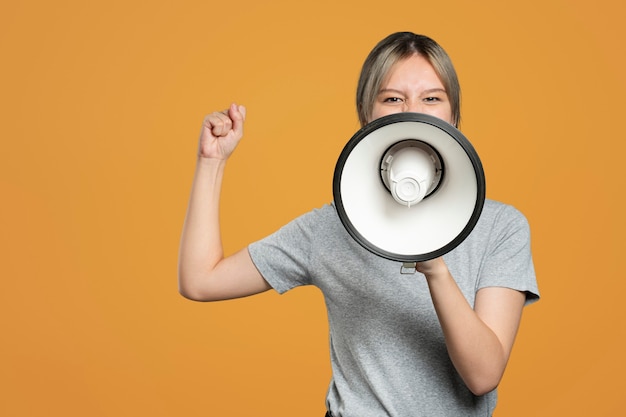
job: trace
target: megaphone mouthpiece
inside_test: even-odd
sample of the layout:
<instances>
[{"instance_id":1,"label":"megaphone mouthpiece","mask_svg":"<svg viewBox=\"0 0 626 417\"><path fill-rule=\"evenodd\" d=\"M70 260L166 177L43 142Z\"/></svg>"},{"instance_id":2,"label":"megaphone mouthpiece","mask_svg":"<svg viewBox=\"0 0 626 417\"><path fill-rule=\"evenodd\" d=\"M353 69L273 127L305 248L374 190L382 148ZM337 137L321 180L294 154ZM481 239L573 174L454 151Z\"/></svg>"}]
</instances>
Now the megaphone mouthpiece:
<instances>
[{"instance_id":1,"label":"megaphone mouthpiece","mask_svg":"<svg viewBox=\"0 0 626 417\"><path fill-rule=\"evenodd\" d=\"M435 189L441 179L441 162L436 152L428 145L417 140L406 140L396 144L387 150L382 159L381 168L381 178L396 202L408 207L417 204Z\"/></svg>"}]
</instances>

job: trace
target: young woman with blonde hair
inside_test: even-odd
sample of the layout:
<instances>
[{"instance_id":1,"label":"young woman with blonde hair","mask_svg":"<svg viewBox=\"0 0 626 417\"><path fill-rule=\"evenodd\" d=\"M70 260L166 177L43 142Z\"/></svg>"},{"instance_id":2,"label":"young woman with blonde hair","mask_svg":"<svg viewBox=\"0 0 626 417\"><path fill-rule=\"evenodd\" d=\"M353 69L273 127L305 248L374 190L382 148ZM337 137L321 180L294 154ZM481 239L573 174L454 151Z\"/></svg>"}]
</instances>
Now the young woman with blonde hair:
<instances>
[{"instance_id":1,"label":"young woman with blonde hair","mask_svg":"<svg viewBox=\"0 0 626 417\"><path fill-rule=\"evenodd\" d=\"M214 301L247 296L272 289L281 293L301 285L315 285L322 291L328 311L332 375L326 399L327 417L491 416L496 405L496 389L504 373L525 305L539 299L531 254L529 227L523 215L511 206L487 199L480 218L466 241L444 256L417 264L417 275L401 275L398 263L372 254L354 241L342 226L333 202L304 214L271 235L227 257L223 255L218 217L220 190L226 162L242 137L246 111L243 106L234 104L226 111L212 113L205 118L199 142L197 165L181 242L179 272L180 293L191 300ZM432 38L400 31L385 38L373 49L364 63L357 90L357 111L362 125L389 114L404 112L426 113L458 127L460 119L460 89L456 73L446 52Z\"/></svg>"}]
</instances>

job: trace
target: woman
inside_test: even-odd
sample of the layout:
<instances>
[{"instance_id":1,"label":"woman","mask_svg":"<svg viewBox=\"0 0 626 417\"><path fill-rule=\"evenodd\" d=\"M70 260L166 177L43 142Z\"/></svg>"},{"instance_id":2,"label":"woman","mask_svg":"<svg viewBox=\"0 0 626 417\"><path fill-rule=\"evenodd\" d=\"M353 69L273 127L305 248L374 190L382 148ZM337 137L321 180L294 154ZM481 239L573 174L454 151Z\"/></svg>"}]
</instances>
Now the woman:
<instances>
[{"instance_id":1,"label":"woman","mask_svg":"<svg viewBox=\"0 0 626 417\"><path fill-rule=\"evenodd\" d=\"M315 285L321 289L327 306L329 320L332 376L326 400L329 416L341 417L398 416L491 416L496 404L496 388L502 378L516 335L524 305L539 299L531 255L528 224L523 215L510 206L487 199L480 218L469 237L457 248L440 258L418 263L416 275L401 275L398 263L378 257L364 249L350 237L342 226L333 203L299 217L275 233L228 257L223 256L218 218L220 188L226 161L242 137L246 109L234 104L226 111L213 113L205 118L200 138L198 161L180 249L179 281L181 294L193 300L208 301L236 298L273 289L281 293L300 285ZM429 113L457 127L460 119L460 89L455 71L445 51L429 37L403 32L393 34L381 41L371 52L364 63L357 90L357 110L362 125L386 115L401 112Z\"/></svg>"}]
</instances>

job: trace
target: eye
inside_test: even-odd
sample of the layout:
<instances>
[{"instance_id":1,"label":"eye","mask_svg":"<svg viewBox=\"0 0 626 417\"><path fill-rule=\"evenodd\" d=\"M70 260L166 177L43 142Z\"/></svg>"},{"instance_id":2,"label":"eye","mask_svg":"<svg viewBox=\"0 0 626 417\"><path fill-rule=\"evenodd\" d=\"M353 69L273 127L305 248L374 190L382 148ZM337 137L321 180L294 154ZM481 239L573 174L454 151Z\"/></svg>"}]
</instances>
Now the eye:
<instances>
[{"instance_id":1,"label":"eye","mask_svg":"<svg viewBox=\"0 0 626 417\"><path fill-rule=\"evenodd\" d=\"M424 97L424 101L430 103L441 101L442 100L438 97L426 97L425 99Z\"/></svg>"},{"instance_id":2,"label":"eye","mask_svg":"<svg viewBox=\"0 0 626 417\"><path fill-rule=\"evenodd\" d=\"M403 99L399 97L388 97L383 99L383 102L392 103L398 103L403 102Z\"/></svg>"}]
</instances>

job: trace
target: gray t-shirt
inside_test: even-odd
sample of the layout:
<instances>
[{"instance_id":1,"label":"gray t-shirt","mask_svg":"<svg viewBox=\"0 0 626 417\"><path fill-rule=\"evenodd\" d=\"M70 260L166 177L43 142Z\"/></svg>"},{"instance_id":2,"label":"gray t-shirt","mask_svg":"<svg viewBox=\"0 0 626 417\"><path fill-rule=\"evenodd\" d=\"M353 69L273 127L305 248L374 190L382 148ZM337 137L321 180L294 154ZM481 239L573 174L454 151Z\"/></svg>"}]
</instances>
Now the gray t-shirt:
<instances>
[{"instance_id":1,"label":"gray t-shirt","mask_svg":"<svg viewBox=\"0 0 626 417\"><path fill-rule=\"evenodd\" d=\"M474 396L464 384L449 359L440 325L434 310L426 281L421 274L401 274L401 263L382 258L369 252L353 240L341 224L334 205L329 204L301 216L266 238L249 245L249 251L254 263L262 275L277 292L283 293L297 286L314 285L322 291L328 311L332 376L326 400L327 407L335 417L491 416L498 396L495 390L481 397ZM468 302L473 306L476 292L483 287L506 287L526 292L527 304L539 298L530 249L529 227L525 217L512 206L487 200L480 218L473 231L463 243L444 256L444 260Z\"/></svg>"}]
</instances>

